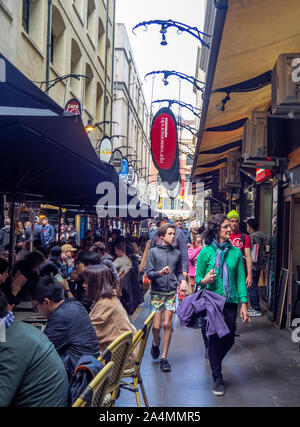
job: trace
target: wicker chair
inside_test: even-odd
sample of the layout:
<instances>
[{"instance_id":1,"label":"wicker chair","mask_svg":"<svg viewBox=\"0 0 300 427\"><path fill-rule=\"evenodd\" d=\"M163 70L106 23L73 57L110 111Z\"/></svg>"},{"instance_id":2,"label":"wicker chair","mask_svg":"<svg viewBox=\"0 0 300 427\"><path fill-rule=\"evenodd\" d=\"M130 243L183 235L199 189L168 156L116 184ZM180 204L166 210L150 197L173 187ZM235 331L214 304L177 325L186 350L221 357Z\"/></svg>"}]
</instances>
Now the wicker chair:
<instances>
[{"instance_id":1,"label":"wicker chair","mask_svg":"<svg viewBox=\"0 0 300 427\"><path fill-rule=\"evenodd\" d=\"M103 407L105 397L107 393L107 389L115 364L111 361L104 366L88 385L84 391L80 395L76 400L72 406L73 407L85 407L91 400L91 407Z\"/></svg>"},{"instance_id":2,"label":"wicker chair","mask_svg":"<svg viewBox=\"0 0 300 427\"><path fill-rule=\"evenodd\" d=\"M119 387L122 377L124 369L126 363L131 349L132 343L133 333L131 332L124 333L110 344L100 356L99 359L101 363L105 365L111 361L115 362L114 363L114 368L111 376L106 390L106 394L104 402L104 406L114 406L115 401L118 395Z\"/></svg>"},{"instance_id":3,"label":"wicker chair","mask_svg":"<svg viewBox=\"0 0 300 427\"><path fill-rule=\"evenodd\" d=\"M120 385L120 388L128 390L135 393L136 401L138 407L141 407L141 401L139 391L139 385L143 396L144 403L147 408L149 405L145 390L142 379L140 371L142 361L148 338L150 330L152 326L155 311L153 311L146 320L142 328L138 330L134 338L132 343L131 352L138 346L138 353L136 359L135 367L124 371ZM132 382L126 382L122 379L131 378Z\"/></svg>"}]
</instances>

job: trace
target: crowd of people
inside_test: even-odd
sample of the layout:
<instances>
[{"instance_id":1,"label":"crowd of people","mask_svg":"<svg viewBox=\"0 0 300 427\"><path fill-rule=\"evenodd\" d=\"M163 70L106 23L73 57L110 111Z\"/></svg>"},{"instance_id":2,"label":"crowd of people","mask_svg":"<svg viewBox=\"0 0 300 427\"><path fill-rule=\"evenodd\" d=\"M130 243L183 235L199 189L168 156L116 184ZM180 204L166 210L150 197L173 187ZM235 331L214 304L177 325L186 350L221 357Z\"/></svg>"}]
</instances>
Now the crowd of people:
<instances>
[{"instance_id":1,"label":"crowd of people","mask_svg":"<svg viewBox=\"0 0 300 427\"><path fill-rule=\"evenodd\" d=\"M10 226L9 219L0 231L0 319L4 333L0 348L0 406L68 406L68 387L80 358L85 354L97 358L109 344L124 332L136 332L134 325L130 322L128 306L124 302L125 279L130 277L129 287L142 289L146 278L150 282L151 306L155 313L153 324L153 341L151 347L152 359L160 359L161 372L171 372L171 366L167 356L173 331L172 319L179 301L203 287L225 296L224 318L230 332L223 339L205 336L205 321L202 330L207 356L210 362L214 383L213 392L217 395L225 394L221 365L223 359L233 344L236 326L237 306L241 303L240 314L243 321L247 322L250 316L261 316L258 289L258 281L263 264L265 236L258 231L258 223L250 218L246 224L249 235L239 232L239 217L237 212L233 211L226 216L220 214L211 218L205 227L193 222L187 231L180 216L170 219L162 213L149 224L149 237L123 237L118 229L113 229L107 242L98 232L87 231L81 243L73 225L69 226L62 221L56 229L45 216L40 222L37 217L34 225L17 222L14 243L14 263L10 272L8 261ZM22 301L30 301L34 310L48 320L43 332L32 326L15 320L15 309ZM24 348L30 347L35 357L24 358L20 349L25 340ZM135 352L129 357L126 368L134 367L135 357ZM45 370L49 376L48 386L43 389ZM251 308L247 309L247 289ZM39 359L43 360L41 367L36 369ZM163 326L163 337L160 331Z\"/></svg>"}]
</instances>

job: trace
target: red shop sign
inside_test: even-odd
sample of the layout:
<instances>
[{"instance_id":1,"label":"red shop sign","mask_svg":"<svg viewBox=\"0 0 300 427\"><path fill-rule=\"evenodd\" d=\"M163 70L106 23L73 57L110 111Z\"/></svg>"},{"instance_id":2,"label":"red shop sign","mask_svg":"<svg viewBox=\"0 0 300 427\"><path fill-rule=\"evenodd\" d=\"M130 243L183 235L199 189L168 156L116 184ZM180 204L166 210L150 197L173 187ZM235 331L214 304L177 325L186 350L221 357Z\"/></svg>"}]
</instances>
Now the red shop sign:
<instances>
[{"instance_id":1,"label":"red shop sign","mask_svg":"<svg viewBox=\"0 0 300 427\"><path fill-rule=\"evenodd\" d=\"M65 111L69 112L75 115L81 115L81 105L79 101L75 98L73 98L68 101L65 107Z\"/></svg>"},{"instance_id":2,"label":"red shop sign","mask_svg":"<svg viewBox=\"0 0 300 427\"><path fill-rule=\"evenodd\" d=\"M165 180L169 182L176 181L179 175L179 167L178 146L176 120L174 114L169 108L163 108L158 111L153 120L151 131L151 151L154 164L161 176L162 180Z\"/></svg>"},{"instance_id":3,"label":"red shop sign","mask_svg":"<svg viewBox=\"0 0 300 427\"><path fill-rule=\"evenodd\" d=\"M258 183L262 182L267 179L271 176L271 170L267 169L256 169L256 182Z\"/></svg>"}]
</instances>

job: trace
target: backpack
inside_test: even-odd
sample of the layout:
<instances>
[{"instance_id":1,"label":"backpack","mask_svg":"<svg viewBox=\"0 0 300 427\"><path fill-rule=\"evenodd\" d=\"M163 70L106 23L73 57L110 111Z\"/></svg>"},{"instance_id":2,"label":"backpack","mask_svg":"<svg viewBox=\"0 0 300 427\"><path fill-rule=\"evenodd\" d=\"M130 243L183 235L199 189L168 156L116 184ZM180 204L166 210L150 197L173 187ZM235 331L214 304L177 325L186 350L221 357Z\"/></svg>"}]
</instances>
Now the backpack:
<instances>
[{"instance_id":1,"label":"backpack","mask_svg":"<svg viewBox=\"0 0 300 427\"><path fill-rule=\"evenodd\" d=\"M80 358L72 376L70 380L69 388L68 393L68 406L72 406L73 404L85 389L95 376L99 373L103 366L99 360L91 356L85 355ZM88 407L91 406L92 400L92 395L86 406Z\"/></svg>"},{"instance_id":2,"label":"backpack","mask_svg":"<svg viewBox=\"0 0 300 427\"><path fill-rule=\"evenodd\" d=\"M241 240L243 244L243 249L244 251L245 241L245 233L242 233L241 231Z\"/></svg>"}]
</instances>

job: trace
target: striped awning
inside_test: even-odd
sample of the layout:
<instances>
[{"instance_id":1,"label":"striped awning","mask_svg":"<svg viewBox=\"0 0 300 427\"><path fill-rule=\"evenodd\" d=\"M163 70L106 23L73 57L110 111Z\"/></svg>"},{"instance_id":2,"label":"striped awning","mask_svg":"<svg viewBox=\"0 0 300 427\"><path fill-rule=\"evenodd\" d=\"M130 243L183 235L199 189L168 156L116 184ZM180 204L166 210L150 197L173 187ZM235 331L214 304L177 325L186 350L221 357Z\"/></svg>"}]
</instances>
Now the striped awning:
<instances>
[{"instance_id":1,"label":"striped awning","mask_svg":"<svg viewBox=\"0 0 300 427\"><path fill-rule=\"evenodd\" d=\"M207 106L203 105L199 136L197 141L196 154L192 172L192 180L201 180L203 175L218 169L226 164L227 152L240 149L242 140L243 125L253 110L265 111L271 106L271 71L279 55L283 53L300 52L300 0L290 0L228 0L228 6L216 64L209 60L206 81L214 73L213 83L205 89L204 98L208 100ZM216 27L222 25L219 20L215 20L213 35L218 33ZM212 48L210 56L215 53ZM223 0L223 6L227 2Z\"/></svg>"}]
</instances>

